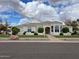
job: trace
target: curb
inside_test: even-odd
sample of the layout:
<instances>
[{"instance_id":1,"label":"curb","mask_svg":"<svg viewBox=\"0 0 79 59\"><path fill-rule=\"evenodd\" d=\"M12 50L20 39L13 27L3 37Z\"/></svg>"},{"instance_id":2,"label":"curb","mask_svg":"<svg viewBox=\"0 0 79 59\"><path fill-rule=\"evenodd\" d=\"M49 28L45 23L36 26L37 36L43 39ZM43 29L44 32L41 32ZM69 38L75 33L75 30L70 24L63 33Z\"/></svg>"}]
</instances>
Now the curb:
<instances>
[{"instance_id":1,"label":"curb","mask_svg":"<svg viewBox=\"0 0 79 59\"><path fill-rule=\"evenodd\" d=\"M79 43L79 41L25 41L21 40L23 41L19 40L8 40L6 41L0 41L1 42L8 43L12 42L13 43L21 43L23 42L26 43L24 42L29 43L27 42L32 43L32 42L39 43Z\"/></svg>"}]
</instances>

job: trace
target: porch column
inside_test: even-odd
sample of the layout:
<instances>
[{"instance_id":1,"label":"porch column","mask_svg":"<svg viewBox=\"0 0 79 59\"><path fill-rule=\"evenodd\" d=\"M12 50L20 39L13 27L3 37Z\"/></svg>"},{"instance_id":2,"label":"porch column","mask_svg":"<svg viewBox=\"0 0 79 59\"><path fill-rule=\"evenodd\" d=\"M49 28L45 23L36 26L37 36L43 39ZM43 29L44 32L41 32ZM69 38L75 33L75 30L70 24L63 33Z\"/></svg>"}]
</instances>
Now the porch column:
<instances>
[{"instance_id":1,"label":"porch column","mask_svg":"<svg viewBox=\"0 0 79 59\"><path fill-rule=\"evenodd\" d=\"M59 34L61 31L61 26L59 26Z\"/></svg>"},{"instance_id":2,"label":"porch column","mask_svg":"<svg viewBox=\"0 0 79 59\"><path fill-rule=\"evenodd\" d=\"M52 34L51 27L50 25L50 34Z\"/></svg>"},{"instance_id":3,"label":"porch column","mask_svg":"<svg viewBox=\"0 0 79 59\"><path fill-rule=\"evenodd\" d=\"M44 28L44 38L45 36L45 26Z\"/></svg>"},{"instance_id":4,"label":"porch column","mask_svg":"<svg viewBox=\"0 0 79 59\"><path fill-rule=\"evenodd\" d=\"M43 35L45 35L45 27L43 27L44 30Z\"/></svg>"},{"instance_id":5,"label":"porch column","mask_svg":"<svg viewBox=\"0 0 79 59\"><path fill-rule=\"evenodd\" d=\"M55 24L53 27L53 35L55 32Z\"/></svg>"}]
</instances>

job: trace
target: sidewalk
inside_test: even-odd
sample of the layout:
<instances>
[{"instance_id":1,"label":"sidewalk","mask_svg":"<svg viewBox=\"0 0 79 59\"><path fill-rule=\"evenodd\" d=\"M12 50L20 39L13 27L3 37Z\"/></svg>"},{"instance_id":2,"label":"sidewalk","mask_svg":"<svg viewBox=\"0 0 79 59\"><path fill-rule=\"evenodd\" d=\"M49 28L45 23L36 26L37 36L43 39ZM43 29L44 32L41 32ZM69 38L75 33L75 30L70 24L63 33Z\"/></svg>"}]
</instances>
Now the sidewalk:
<instances>
[{"instance_id":1,"label":"sidewalk","mask_svg":"<svg viewBox=\"0 0 79 59\"><path fill-rule=\"evenodd\" d=\"M18 40L10 40L10 38L0 38L0 42L51 42L56 43L54 42L58 43L62 43L60 42L65 43L71 43L76 42L74 43L79 43L79 38L56 38L50 35L46 35L49 37L47 38L21 38Z\"/></svg>"},{"instance_id":2,"label":"sidewalk","mask_svg":"<svg viewBox=\"0 0 79 59\"><path fill-rule=\"evenodd\" d=\"M4 40L0 41L0 43L23 43L21 42L28 43L33 43L31 42L38 43L60 43L61 44L66 43L70 44L75 43L73 44L78 43L79 45L79 41L35 41L37 40L33 41L35 40L30 41L26 40L5 40L3 41Z\"/></svg>"},{"instance_id":3,"label":"sidewalk","mask_svg":"<svg viewBox=\"0 0 79 59\"><path fill-rule=\"evenodd\" d=\"M35 41L39 40L43 41L41 40L48 41L48 38L19 38L19 40L30 40L28 41L33 40L37 40ZM4 40L2 41L6 40L10 40L10 38L1 38L0 36L0 41L1 41Z\"/></svg>"},{"instance_id":4,"label":"sidewalk","mask_svg":"<svg viewBox=\"0 0 79 59\"><path fill-rule=\"evenodd\" d=\"M79 41L79 38L58 38L59 40L66 41Z\"/></svg>"}]
</instances>

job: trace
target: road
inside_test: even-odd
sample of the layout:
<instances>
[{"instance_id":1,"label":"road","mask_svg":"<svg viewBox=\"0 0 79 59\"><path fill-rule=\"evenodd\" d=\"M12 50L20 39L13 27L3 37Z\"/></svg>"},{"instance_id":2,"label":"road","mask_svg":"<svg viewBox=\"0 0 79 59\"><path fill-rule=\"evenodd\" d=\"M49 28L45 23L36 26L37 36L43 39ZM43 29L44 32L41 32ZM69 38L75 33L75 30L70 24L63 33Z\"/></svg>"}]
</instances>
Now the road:
<instances>
[{"instance_id":1,"label":"road","mask_svg":"<svg viewBox=\"0 0 79 59\"><path fill-rule=\"evenodd\" d=\"M79 43L55 43L49 42L51 43L45 42L0 42L0 59L79 59Z\"/></svg>"}]
</instances>

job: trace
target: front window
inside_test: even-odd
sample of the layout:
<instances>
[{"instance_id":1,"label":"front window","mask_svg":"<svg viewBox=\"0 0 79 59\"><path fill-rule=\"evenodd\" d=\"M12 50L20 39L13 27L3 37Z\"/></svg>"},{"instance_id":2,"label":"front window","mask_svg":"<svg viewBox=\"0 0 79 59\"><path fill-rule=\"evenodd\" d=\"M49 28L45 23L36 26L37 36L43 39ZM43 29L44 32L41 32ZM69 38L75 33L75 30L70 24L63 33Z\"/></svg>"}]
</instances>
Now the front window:
<instances>
[{"instance_id":1,"label":"front window","mask_svg":"<svg viewBox=\"0 0 79 59\"><path fill-rule=\"evenodd\" d=\"M51 30L53 33L53 26L51 26Z\"/></svg>"},{"instance_id":2,"label":"front window","mask_svg":"<svg viewBox=\"0 0 79 59\"><path fill-rule=\"evenodd\" d=\"M28 29L28 32L31 32L31 29Z\"/></svg>"},{"instance_id":3,"label":"front window","mask_svg":"<svg viewBox=\"0 0 79 59\"><path fill-rule=\"evenodd\" d=\"M57 24L55 27L55 32L59 32L59 26Z\"/></svg>"},{"instance_id":4,"label":"front window","mask_svg":"<svg viewBox=\"0 0 79 59\"><path fill-rule=\"evenodd\" d=\"M62 28L64 27L60 26L60 30L62 33Z\"/></svg>"}]
</instances>

